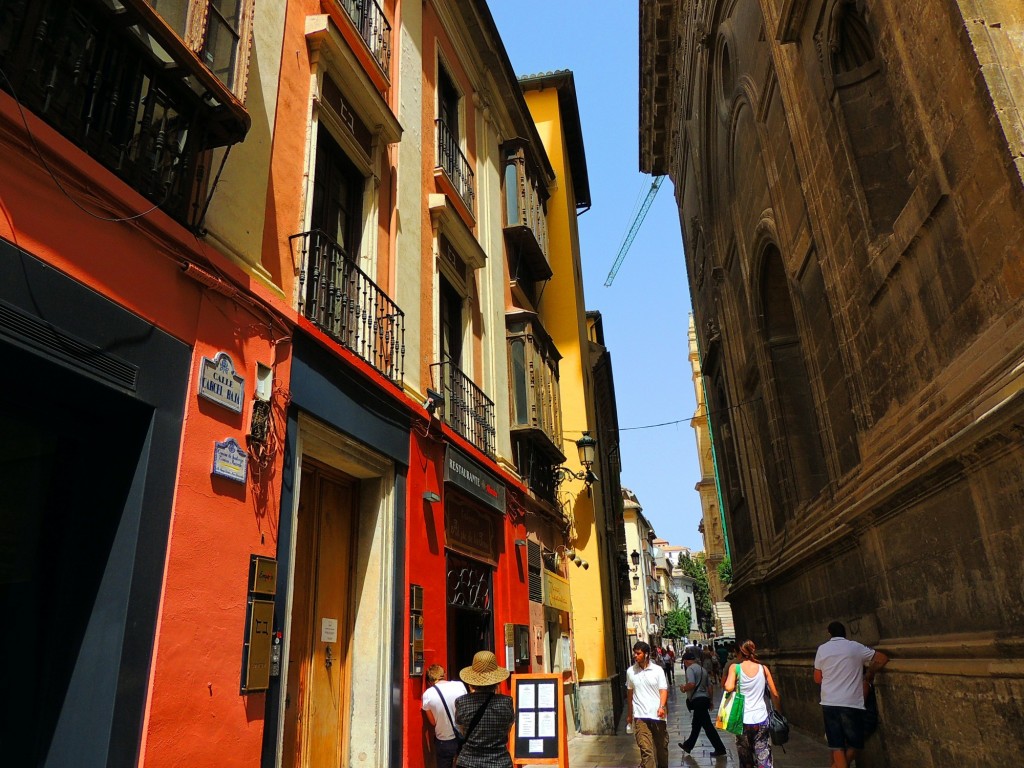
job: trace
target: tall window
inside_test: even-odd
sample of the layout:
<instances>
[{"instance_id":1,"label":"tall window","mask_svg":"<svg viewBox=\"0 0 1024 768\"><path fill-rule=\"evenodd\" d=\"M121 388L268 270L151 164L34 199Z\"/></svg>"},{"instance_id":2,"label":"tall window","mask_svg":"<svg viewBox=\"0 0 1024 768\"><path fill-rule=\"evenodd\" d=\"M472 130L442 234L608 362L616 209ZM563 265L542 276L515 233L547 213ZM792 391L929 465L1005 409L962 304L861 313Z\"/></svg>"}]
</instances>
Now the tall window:
<instances>
[{"instance_id":1,"label":"tall window","mask_svg":"<svg viewBox=\"0 0 1024 768\"><path fill-rule=\"evenodd\" d=\"M440 344L441 362L450 363L456 368L460 368L462 353L462 297L454 287L445 277L441 275L439 279L440 285L439 308L440 330Z\"/></svg>"},{"instance_id":2,"label":"tall window","mask_svg":"<svg viewBox=\"0 0 1024 768\"><path fill-rule=\"evenodd\" d=\"M241 23L244 10L252 0L147 0L150 4L176 33L181 37L215 75L230 89L235 90L236 83L241 79L238 64L241 36Z\"/></svg>"},{"instance_id":3,"label":"tall window","mask_svg":"<svg viewBox=\"0 0 1024 768\"><path fill-rule=\"evenodd\" d=\"M762 271L761 299L765 320L765 333L781 419L784 459L789 463L798 502L812 497L825 485L827 477L814 400L805 364L787 279L779 250L772 245L765 255Z\"/></svg>"},{"instance_id":4,"label":"tall window","mask_svg":"<svg viewBox=\"0 0 1024 768\"><path fill-rule=\"evenodd\" d=\"M841 0L834 9L830 62L836 94L845 124L872 228L877 233L890 232L897 217L904 207L913 188L911 177L912 168L907 156L906 144L882 62L876 51L870 29L853 0Z\"/></svg>"},{"instance_id":5,"label":"tall window","mask_svg":"<svg viewBox=\"0 0 1024 768\"><path fill-rule=\"evenodd\" d=\"M444 67L439 67L438 78L438 117L444 124L451 136L458 140L460 135L459 126L459 93L455 86L454 82Z\"/></svg>"},{"instance_id":6,"label":"tall window","mask_svg":"<svg viewBox=\"0 0 1024 768\"><path fill-rule=\"evenodd\" d=\"M365 180L328 131L321 125L318 130L313 199L311 218L311 229L322 231L339 245L350 259L356 260L358 253L361 224L361 205Z\"/></svg>"}]
</instances>

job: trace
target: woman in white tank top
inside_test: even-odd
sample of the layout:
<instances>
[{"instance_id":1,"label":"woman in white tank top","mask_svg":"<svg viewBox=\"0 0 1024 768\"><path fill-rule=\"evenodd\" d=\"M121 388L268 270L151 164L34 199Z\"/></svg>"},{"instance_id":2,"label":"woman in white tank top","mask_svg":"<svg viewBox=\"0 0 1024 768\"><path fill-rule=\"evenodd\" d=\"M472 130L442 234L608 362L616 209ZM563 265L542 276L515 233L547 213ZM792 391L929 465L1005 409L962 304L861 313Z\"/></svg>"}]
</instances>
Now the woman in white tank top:
<instances>
[{"instance_id":1,"label":"woman in white tank top","mask_svg":"<svg viewBox=\"0 0 1024 768\"><path fill-rule=\"evenodd\" d=\"M744 697L743 734L736 737L740 768L773 768L767 707L765 699L766 687L776 709L781 709L781 701L770 671L756 659L756 645L748 639L739 647L738 654L741 663L730 666L724 686L726 691L734 691L739 681L740 691ZM737 682L737 669L740 677Z\"/></svg>"}]
</instances>

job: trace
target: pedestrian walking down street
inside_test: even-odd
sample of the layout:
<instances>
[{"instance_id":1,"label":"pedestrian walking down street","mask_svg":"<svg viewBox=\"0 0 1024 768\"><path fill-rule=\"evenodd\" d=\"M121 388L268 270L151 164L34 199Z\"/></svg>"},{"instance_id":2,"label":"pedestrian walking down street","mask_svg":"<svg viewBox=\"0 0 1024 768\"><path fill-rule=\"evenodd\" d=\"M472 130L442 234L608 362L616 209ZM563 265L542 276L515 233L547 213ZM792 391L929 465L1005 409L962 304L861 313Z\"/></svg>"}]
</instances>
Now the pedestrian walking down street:
<instances>
[{"instance_id":1,"label":"pedestrian walking down street","mask_svg":"<svg viewBox=\"0 0 1024 768\"><path fill-rule=\"evenodd\" d=\"M665 671L669 687L674 686L674 678L675 654L671 647L662 650L663 667Z\"/></svg>"},{"instance_id":2,"label":"pedestrian walking down street","mask_svg":"<svg viewBox=\"0 0 1024 768\"><path fill-rule=\"evenodd\" d=\"M633 646L634 664L628 668L626 677L627 695L627 726L632 725L636 742L640 750L640 768L668 768L668 736L666 719L667 711L668 685L663 668L651 662L650 647L646 642L638 641Z\"/></svg>"},{"instance_id":3,"label":"pedestrian walking down street","mask_svg":"<svg viewBox=\"0 0 1024 768\"><path fill-rule=\"evenodd\" d=\"M686 682L679 687L681 691L687 693L687 707L692 713L691 731L687 739L679 745L687 755L693 750L702 728L713 748L711 757L715 758L724 756L728 753L711 719L710 712L713 690L713 679L701 665L696 662L695 654L691 652L684 652L683 661Z\"/></svg>"},{"instance_id":4,"label":"pedestrian walking down street","mask_svg":"<svg viewBox=\"0 0 1024 768\"><path fill-rule=\"evenodd\" d=\"M770 671L757 660L756 646L752 640L747 640L738 648L739 664L730 665L724 686L726 691L736 690L737 685L744 698L743 733L735 738L740 768L773 768L768 710L765 699L765 690L769 692L775 709L781 711L781 701Z\"/></svg>"},{"instance_id":5,"label":"pedestrian walking down street","mask_svg":"<svg viewBox=\"0 0 1024 768\"><path fill-rule=\"evenodd\" d=\"M865 734L864 723L865 701L876 672L886 665L890 659L884 653L847 639L845 626L841 622L835 621L828 625L830 640L818 647L814 664L814 681L821 686L821 701L827 742L832 752L832 768L848 768L864 745Z\"/></svg>"}]
</instances>

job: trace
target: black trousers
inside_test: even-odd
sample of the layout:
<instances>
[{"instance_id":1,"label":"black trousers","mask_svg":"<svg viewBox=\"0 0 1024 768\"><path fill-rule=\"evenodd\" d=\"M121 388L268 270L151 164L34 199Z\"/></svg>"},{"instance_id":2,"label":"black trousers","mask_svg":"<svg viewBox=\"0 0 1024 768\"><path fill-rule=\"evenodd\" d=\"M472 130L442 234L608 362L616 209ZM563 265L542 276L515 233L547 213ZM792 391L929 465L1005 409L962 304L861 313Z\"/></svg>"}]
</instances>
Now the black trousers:
<instances>
[{"instance_id":1,"label":"black trousers","mask_svg":"<svg viewBox=\"0 0 1024 768\"><path fill-rule=\"evenodd\" d=\"M692 724L690 735L683 744L684 751L690 752L696 743L702 727L715 752L726 752L725 747L715 727L710 715L711 700L707 697L702 696L693 698Z\"/></svg>"}]
</instances>

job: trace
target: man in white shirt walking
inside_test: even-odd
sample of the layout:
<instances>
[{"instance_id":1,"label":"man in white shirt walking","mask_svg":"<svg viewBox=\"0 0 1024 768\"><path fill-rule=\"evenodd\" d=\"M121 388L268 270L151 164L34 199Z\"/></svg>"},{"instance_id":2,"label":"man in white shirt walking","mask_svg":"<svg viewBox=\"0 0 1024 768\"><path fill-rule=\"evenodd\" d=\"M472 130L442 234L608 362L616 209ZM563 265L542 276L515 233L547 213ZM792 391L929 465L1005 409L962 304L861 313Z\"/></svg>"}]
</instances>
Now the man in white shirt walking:
<instances>
[{"instance_id":1,"label":"man in white shirt walking","mask_svg":"<svg viewBox=\"0 0 1024 768\"><path fill-rule=\"evenodd\" d=\"M842 622L834 621L827 626L831 639L817 648L814 666L814 681L822 687L820 703L822 707L827 741L832 753L832 768L849 768L864 745L864 705L865 697L877 671L886 665L890 659L885 654L846 638L846 630Z\"/></svg>"},{"instance_id":2,"label":"man in white shirt walking","mask_svg":"<svg viewBox=\"0 0 1024 768\"><path fill-rule=\"evenodd\" d=\"M633 655L635 662L627 671L626 677L627 695L627 722L633 725L635 739L641 753L641 768L668 768L668 736L666 723L668 686L663 668L650 662L650 645L639 640L633 647Z\"/></svg>"},{"instance_id":3,"label":"man in white shirt walking","mask_svg":"<svg viewBox=\"0 0 1024 768\"><path fill-rule=\"evenodd\" d=\"M430 685L423 693L421 707L427 720L434 730L433 746L437 768L451 768L459 749L459 743L456 737L454 721L455 701L468 692L464 683L460 681L449 681L445 679L445 669L439 665L432 665L427 671L427 680Z\"/></svg>"}]
</instances>

